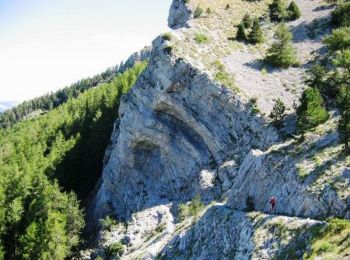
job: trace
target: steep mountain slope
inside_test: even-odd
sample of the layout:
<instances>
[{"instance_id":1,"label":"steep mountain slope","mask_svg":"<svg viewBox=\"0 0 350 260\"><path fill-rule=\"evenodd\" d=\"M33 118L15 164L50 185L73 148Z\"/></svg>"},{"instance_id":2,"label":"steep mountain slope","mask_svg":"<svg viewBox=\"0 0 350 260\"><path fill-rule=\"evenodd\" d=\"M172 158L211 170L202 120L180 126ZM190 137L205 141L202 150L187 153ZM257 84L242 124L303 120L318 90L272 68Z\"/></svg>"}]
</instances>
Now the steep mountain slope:
<instances>
[{"instance_id":1,"label":"steep mountain slope","mask_svg":"<svg viewBox=\"0 0 350 260\"><path fill-rule=\"evenodd\" d=\"M80 234L84 226L84 216L82 208L88 195L100 176L103 165L104 152L109 141L121 96L135 83L136 79L145 67L147 63L139 63L132 68L114 78L110 83L88 90L75 99L71 99L61 106L43 115L31 120L20 122L10 128L0 129L0 259L65 259L73 253L76 247L82 241Z\"/></svg>"},{"instance_id":2,"label":"steep mountain slope","mask_svg":"<svg viewBox=\"0 0 350 260\"><path fill-rule=\"evenodd\" d=\"M267 12L270 1L211 0L174 0L169 14L169 24L176 31L159 37L154 41L149 65L130 92L123 98L117 123L103 173L103 179L90 213L99 231L94 249L82 252L81 258L110 257L121 256L125 259L153 259L157 257L169 259L270 259L275 257L296 258L311 256L316 235L321 239L328 234L331 224L324 220L328 217L350 218L349 158L343 154L336 127L338 112L334 112L328 121L300 139L287 138L295 129L295 107L305 86L304 79L311 62L324 48L321 38L330 31L328 23L332 7L325 6L323 1L296 0L302 12L301 18L288 24L294 35L294 44L300 65L286 69L275 69L261 62L272 42L276 24L269 21ZM253 45L234 41L235 27L247 12L253 16L260 17L266 40L265 44ZM349 256L348 220L340 224L334 220L343 240L334 251L325 251L329 257L345 258ZM288 117L284 128L276 129L269 116L276 98L281 99L287 107ZM269 196L277 197L276 215L269 215ZM196 199L197 194L207 206L203 206ZM204 11L198 17L199 7ZM103 217L102 226L97 225ZM111 218L121 222L116 224Z\"/></svg>"}]
</instances>

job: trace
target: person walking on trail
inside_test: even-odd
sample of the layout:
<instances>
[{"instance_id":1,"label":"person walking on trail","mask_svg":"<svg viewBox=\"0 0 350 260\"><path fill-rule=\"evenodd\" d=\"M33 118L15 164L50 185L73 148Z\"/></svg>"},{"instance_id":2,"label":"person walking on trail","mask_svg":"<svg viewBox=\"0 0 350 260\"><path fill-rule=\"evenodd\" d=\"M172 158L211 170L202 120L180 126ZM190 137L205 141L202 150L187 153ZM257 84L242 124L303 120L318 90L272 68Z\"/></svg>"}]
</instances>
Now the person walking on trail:
<instances>
[{"instance_id":1,"label":"person walking on trail","mask_svg":"<svg viewBox=\"0 0 350 260\"><path fill-rule=\"evenodd\" d=\"M273 213L275 208L276 202L276 198L272 196L272 197L269 198L270 208L270 213Z\"/></svg>"}]
</instances>

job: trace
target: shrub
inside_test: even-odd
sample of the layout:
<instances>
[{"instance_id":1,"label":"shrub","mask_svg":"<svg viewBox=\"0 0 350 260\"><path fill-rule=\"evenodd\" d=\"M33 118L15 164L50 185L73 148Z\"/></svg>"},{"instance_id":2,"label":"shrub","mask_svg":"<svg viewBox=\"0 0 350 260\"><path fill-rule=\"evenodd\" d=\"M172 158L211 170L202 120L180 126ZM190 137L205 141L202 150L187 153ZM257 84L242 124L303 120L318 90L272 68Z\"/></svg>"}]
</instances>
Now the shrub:
<instances>
[{"instance_id":1,"label":"shrub","mask_svg":"<svg viewBox=\"0 0 350 260\"><path fill-rule=\"evenodd\" d=\"M236 39L236 40L241 41L245 41L246 39L245 26L243 22L241 22L238 26L237 30Z\"/></svg>"},{"instance_id":2,"label":"shrub","mask_svg":"<svg viewBox=\"0 0 350 260\"><path fill-rule=\"evenodd\" d=\"M260 25L260 23L258 19L254 19L254 21L252 29L249 35L248 34L248 39L251 43L255 44L259 43L263 43L264 41L264 35Z\"/></svg>"},{"instance_id":3,"label":"shrub","mask_svg":"<svg viewBox=\"0 0 350 260\"><path fill-rule=\"evenodd\" d=\"M171 55L171 54L173 50L173 46L165 46L163 49L163 50L166 54Z\"/></svg>"},{"instance_id":4,"label":"shrub","mask_svg":"<svg viewBox=\"0 0 350 260\"><path fill-rule=\"evenodd\" d=\"M287 10L288 12L288 19L292 21L299 19L301 15L301 12L297 4L293 1L292 1L289 6Z\"/></svg>"},{"instance_id":5,"label":"shrub","mask_svg":"<svg viewBox=\"0 0 350 260\"><path fill-rule=\"evenodd\" d=\"M332 34L324 39L324 43L327 44L328 48L332 51L343 50L350 48L350 27L345 27L341 28L333 30Z\"/></svg>"},{"instance_id":6,"label":"shrub","mask_svg":"<svg viewBox=\"0 0 350 260\"><path fill-rule=\"evenodd\" d=\"M298 115L297 123L297 127L299 132L303 134L308 130L315 127L320 124L326 122L329 117L328 113L324 107L324 102L322 96L317 88L307 88L303 93L301 99L301 103L297 110L297 117Z\"/></svg>"},{"instance_id":7,"label":"shrub","mask_svg":"<svg viewBox=\"0 0 350 260\"><path fill-rule=\"evenodd\" d=\"M208 7L206 11L206 12L208 15L212 13L212 12L211 8Z\"/></svg>"},{"instance_id":8,"label":"shrub","mask_svg":"<svg viewBox=\"0 0 350 260\"><path fill-rule=\"evenodd\" d=\"M199 6L198 5L194 12L194 18L199 18L203 13L203 9Z\"/></svg>"},{"instance_id":9,"label":"shrub","mask_svg":"<svg viewBox=\"0 0 350 260\"><path fill-rule=\"evenodd\" d=\"M100 223L103 230L106 230L111 231L112 228L117 225L117 224L116 220L109 216L106 216L104 219L100 220Z\"/></svg>"},{"instance_id":10,"label":"shrub","mask_svg":"<svg viewBox=\"0 0 350 260\"><path fill-rule=\"evenodd\" d=\"M273 1L269 6L270 13L270 17L271 21L275 21L279 22L287 20L288 16L288 13L286 9L286 5L284 1L285 0L273 0Z\"/></svg>"},{"instance_id":11,"label":"shrub","mask_svg":"<svg viewBox=\"0 0 350 260\"><path fill-rule=\"evenodd\" d=\"M245 15L242 21L243 21L244 27L248 29L252 27L254 21L250 16L248 13L246 14Z\"/></svg>"},{"instance_id":12,"label":"shrub","mask_svg":"<svg viewBox=\"0 0 350 260\"><path fill-rule=\"evenodd\" d=\"M162 37L164 41L171 41L172 37L171 33L167 32L169 33L164 33Z\"/></svg>"},{"instance_id":13,"label":"shrub","mask_svg":"<svg viewBox=\"0 0 350 260\"><path fill-rule=\"evenodd\" d=\"M179 206L179 218L180 220L184 220L188 217L192 216L196 217L199 213L199 212L203 210L204 206L199 195L197 195L188 203L187 204L181 203Z\"/></svg>"},{"instance_id":14,"label":"shrub","mask_svg":"<svg viewBox=\"0 0 350 260\"><path fill-rule=\"evenodd\" d=\"M274 66L279 67L286 68L297 64L296 52L292 44L292 35L285 24L281 24L277 29L275 35L276 41L267 52L267 56L265 59L265 61Z\"/></svg>"},{"instance_id":15,"label":"shrub","mask_svg":"<svg viewBox=\"0 0 350 260\"><path fill-rule=\"evenodd\" d=\"M196 34L194 39L195 39L196 42L200 44L204 44L209 42L209 40L207 36L203 34Z\"/></svg>"},{"instance_id":16,"label":"shrub","mask_svg":"<svg viewBox=\"0 0 350 260\"><path fill-rule=\"evenodd\" d=\"M255 114L259 113L260 111L258 107L257 101L258 103L258 98L256 97L251 97L249 101L252 107L252 112Z\"/></svg>"},{"instance_id":17,"label":"shrub","mask_svg":"<svg viewBox=\"0 0 350 260\"><path fill-rule=\"evenodd\" d=\"M273 109L271 112L270 117L273 121L273 122L276 127L280 127L282 126L285 115L285 112L286 108L284 104L280 98L278 98L275 102L274 107L273 105Z\"/></svg>"},{"instance_id":18,"label":"shrub","mask_svg":"<svg viewBox=\"0 0 350 260\"><path fill-rule=\"evenodd\" d=\"M332 13L332 24L338 27L341 27L350 26L350 2L345 2L347 3L340 4Z\"/></svg>"},{"instance_id":19,"label":"shrub","mask_svg":"<svg viewBox=\"0 0 350 260\"><path fill-rule=\"evenodd\" d=\"M124 248L123 244L119 241L113 244L108 245L105 249L106 256L109 258L114 257L120 257L124 252Z\"/></svg>"}]
</instances>

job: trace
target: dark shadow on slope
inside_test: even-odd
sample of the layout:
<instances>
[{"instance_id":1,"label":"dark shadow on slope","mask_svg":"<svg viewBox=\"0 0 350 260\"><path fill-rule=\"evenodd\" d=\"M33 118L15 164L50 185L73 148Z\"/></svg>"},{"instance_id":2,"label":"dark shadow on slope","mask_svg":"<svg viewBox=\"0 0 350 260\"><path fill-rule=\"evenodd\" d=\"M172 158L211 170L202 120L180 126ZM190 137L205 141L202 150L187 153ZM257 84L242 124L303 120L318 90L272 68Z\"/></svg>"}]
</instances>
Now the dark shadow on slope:
<instances>
[{"instance_id":1,"label":"dark shadow on slope","mask_svg":"<svg viewBox=\"0 0 350 260\"><path fill-rule=\"evenodd\" d=\"M87 198L90 192L94 187L101 175L103 168L103 161L106 149L108 145L113 128L113 124L117 115L117 109L113 107L111 108L105 108L100 117L96 121L95 114L92 110L90 115L89 112L89 108L86 108L87 114L83 120L77 120L67 129L64 125L61 130L67 139L76 135L79 133L80 137L72 149L64 156L62 161L57 166L53 173L53 177L57 179L60 186L64 188L65 191L69 191L73 190L78 196L84 206L86 206L88 202Z\"/></svg>"},{"instance_id":2,"label":"dark shadow on slope","mask_svg":"<svg viewBox=\"0 0 350 260\"><path fill-rule=\"evenodd\" d=\"M293 42L296 43L300 43L308 41L317 42L322 42L322 39L324 35L330 33L330 27L329 22L330 24L330 18L328 17L324 17L315 19L311 22L303 22L296 26L291 26L290 29L293 34Z\"/></svg>"}]
</instances>

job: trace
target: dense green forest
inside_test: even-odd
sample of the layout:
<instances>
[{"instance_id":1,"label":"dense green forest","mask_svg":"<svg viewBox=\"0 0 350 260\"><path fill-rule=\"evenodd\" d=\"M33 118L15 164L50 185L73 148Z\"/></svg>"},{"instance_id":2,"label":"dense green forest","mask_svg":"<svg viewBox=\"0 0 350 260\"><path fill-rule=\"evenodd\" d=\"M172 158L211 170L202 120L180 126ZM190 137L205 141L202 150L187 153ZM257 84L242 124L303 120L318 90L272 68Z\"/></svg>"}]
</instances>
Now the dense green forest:
<instances>
[{"instance_id":1,"label":"dense green forest","mask_svg":"<svg viewBox=\"0 0 350 260\"><path fill-rule=\"evenodd\" d=\"M7 110L0 114L0 128L5 128L10 126L29 117L34 112L40 113L49 111L63 104L72 98L77 98L79 95L87 90L97 86L104 83L108 83L119 73L124 72L126 66L122 63L119 67L119 65L109 68L105 71L92 77L85 78L69 86L52 93L47 94L21 103L15 107L11 109Z\"/></svg>"},{"instance_id":2,"label":"dense green forest","mask_svg":"<svg viewBox=\"0 0 350 260\"><path fill-rule=\"evenodd\" d=\"M143 62L115 77L111 82L86 91L77 98L71 98L65 103L46 114L33 119L20 122L8 128L0 129L0 259L63 259L72 254L80 241L80 233L84 226L84 214L79 201L83 199L93 187L101 174L104 152L108 144L114 121L117 117L117 108L121 96L129 90L145 67L147 63Z\"/></svg>"}]
</instances>

